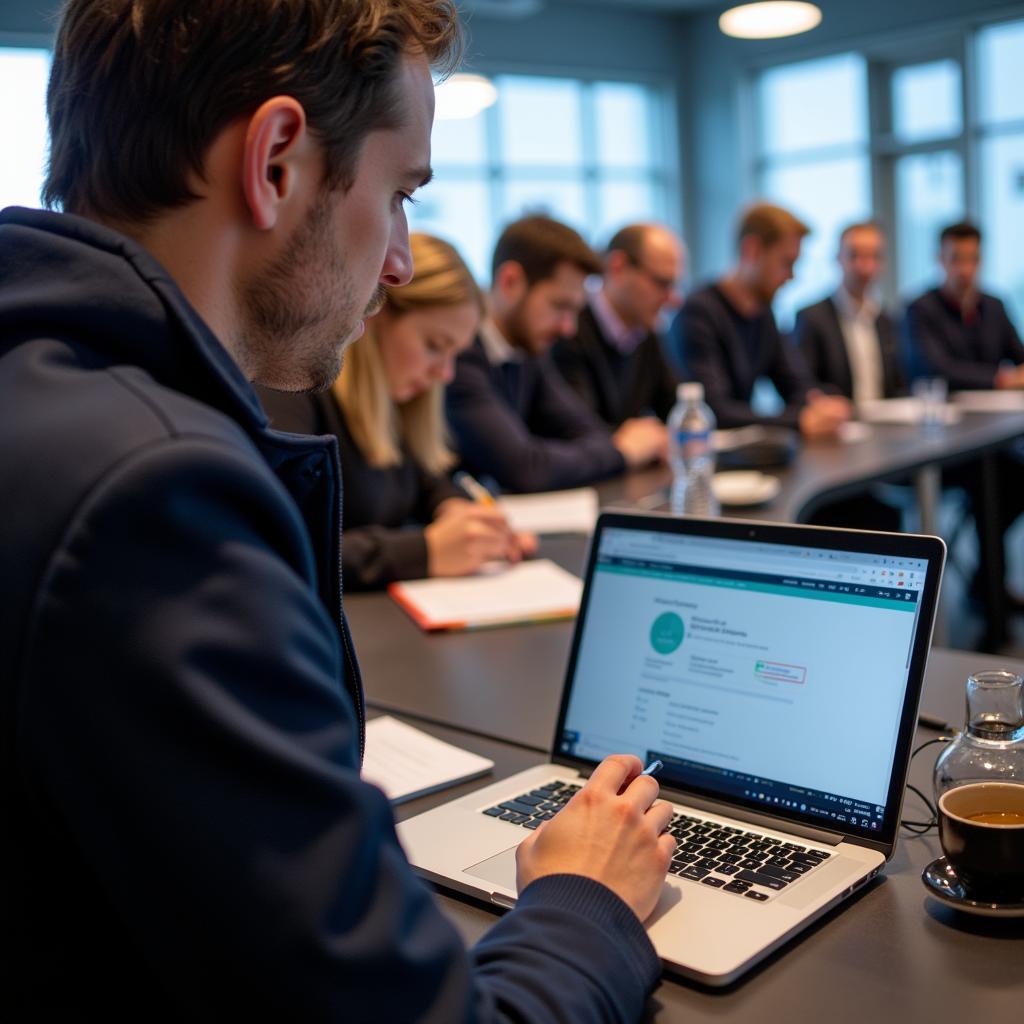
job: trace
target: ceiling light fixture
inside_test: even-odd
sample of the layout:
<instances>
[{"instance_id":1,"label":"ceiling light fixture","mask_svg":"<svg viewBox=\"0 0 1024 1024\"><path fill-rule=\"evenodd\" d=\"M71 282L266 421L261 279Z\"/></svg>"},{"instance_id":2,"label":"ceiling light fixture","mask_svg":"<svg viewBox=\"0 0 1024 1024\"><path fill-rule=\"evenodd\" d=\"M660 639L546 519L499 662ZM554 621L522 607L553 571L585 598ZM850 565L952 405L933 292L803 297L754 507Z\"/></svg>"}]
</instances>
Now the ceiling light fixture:
<instances>
[{"instance_id":1,"label":"ceiling light fixture","mask_svg":"<svg viewBox=\"0 0 1024 1024\"><path fill-rule=\"evenodd\" d=\"M497 98L497 90L490 80L480 75L464 73L456 73L435 85L435 120L452 120L472 118L494 103Z\"/></svg>"},{"instance_id":2,"label":"ceiling light fixture","mask_svg":"<svg viewBox=\"0 0 1024 1024\"><path fill-rule=\"evenodd\" d=\"M822 20L822 12L815 4L794 0L770 0L766 2L749 3L726 10L719 18L719 27L724 34L737 38L748 39L764 39L777 38L799 34L815 28Z\"/></svg>"}]
</instances>

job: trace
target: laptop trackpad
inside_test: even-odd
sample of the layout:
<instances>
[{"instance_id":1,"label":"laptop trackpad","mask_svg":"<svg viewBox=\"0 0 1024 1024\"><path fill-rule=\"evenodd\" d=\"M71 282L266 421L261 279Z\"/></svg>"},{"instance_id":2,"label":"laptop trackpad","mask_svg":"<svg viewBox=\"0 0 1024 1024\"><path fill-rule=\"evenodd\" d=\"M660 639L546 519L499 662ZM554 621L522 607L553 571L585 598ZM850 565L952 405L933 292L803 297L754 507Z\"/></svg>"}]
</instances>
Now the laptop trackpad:
<instances>
[{"instance_id":1,"label":"laptop trackpad","mask_svg":"<svg viewBox=\"0 0 1024 1024\"><path fill-rule=\"evenodd\" d=\"M515 855L518 844L510 848L465 869L466 873L485 880L514 893L516 892L516 864Z\"/></svg>"}]
</instances>

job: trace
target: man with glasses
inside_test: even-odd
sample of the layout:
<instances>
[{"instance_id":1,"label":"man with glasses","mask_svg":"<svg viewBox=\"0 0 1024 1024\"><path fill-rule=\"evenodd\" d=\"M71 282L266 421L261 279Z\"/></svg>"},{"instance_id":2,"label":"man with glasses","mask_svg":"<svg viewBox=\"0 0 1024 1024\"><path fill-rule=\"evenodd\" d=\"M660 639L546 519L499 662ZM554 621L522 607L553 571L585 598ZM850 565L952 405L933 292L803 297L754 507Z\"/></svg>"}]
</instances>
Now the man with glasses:
<instances>
[{"instance_id":1,"label":"man with glasses","mask_svg":"<svg viewBox=\"0 0 1024 1024\"><path fill-rule=\"evenodd\" d=\"M674 403L677 379L667 361L658 329L661 313L683 305L679 282L684 273L685 253L680 239L663 224L638 224L623 227L612 237L603 256L603 273L600 288L592 292L580 314L576 336L559 340L552 350L554 362L573 389L613 430L631 418L652 415L664 420Z\"/></svg>"}]
</instances>

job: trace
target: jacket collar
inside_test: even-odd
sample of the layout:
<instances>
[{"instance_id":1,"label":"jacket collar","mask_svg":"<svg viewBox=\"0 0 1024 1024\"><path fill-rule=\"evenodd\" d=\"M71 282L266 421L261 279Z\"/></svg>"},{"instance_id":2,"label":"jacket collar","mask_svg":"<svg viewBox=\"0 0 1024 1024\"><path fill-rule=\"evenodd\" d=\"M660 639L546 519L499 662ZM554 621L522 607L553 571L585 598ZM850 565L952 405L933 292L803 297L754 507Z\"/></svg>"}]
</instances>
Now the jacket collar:
<instances>
[{"instance_id":1,"label":"jacket collar","mask_svg":"<svg viewBox=\"0 0 1024 1024\"><path fill-rule=\"evenodd\" d=\"M17 339L19 323L29 326L36 337L40 328L53 330L58 337L65 327L90 334L90 341L102 355L127 360L148 370L159 382L201 400L230 416L251 434L261 433L268 423L255 392L225 348L199 316L162 265L140 245L112 229L75 215L13 207L0 212L0 281L5 284L0 302L0 321L5 339ZM40 264L46 265L46 275L40 274Z\"/></svg>"}]
</instances>

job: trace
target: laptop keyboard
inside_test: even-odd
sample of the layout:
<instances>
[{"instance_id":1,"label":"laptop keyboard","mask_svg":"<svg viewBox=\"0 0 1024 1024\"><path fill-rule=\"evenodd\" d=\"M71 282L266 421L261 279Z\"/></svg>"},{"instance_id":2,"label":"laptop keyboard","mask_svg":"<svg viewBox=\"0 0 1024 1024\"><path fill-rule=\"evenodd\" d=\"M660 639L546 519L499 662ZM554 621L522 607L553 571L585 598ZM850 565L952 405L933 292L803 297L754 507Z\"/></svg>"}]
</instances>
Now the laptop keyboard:
<instances>
[{"instance_id":1,"label":"laptop keyboard","mask_svg":"<svg viewBox=\"0 0 1024 1024\"><path fill-rule=\"evenodd\" d=\"M677 840L677 848L669 868L670 874L759 902L766 902L773 893L784 889L833 855L829 852L805 846L691 815L675 814L667 829ZM555 815L581 787L577 785L555 781L484 810L483 814L534 830Z\"/></svg>"}]
</instances>

